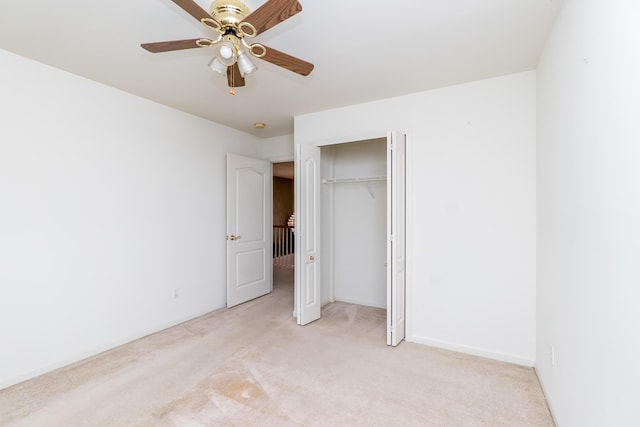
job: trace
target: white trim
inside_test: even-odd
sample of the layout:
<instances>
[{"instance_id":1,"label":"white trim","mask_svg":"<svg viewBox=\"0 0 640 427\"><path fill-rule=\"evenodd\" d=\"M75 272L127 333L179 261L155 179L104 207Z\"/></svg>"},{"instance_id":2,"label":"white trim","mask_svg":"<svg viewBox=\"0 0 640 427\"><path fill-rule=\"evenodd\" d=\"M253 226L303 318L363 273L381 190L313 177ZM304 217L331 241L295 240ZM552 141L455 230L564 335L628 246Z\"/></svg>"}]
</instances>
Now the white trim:
<instances>
[{"instance_id":1,"label":"white trim","mask_svg":"<svg viewBox=\"0 0 640 427\"><path fill-rule=\"evenodd\" d=\"M326 198L328 205L325 210L331 212L328 218L321 217L321 224L326 225L326 229L332 231L322 236L327 238L323 243L324 253L329 255L323 260L326 263L328 276L325 280L327 280L328 300L331 304L336 301L335 296L335 233L334 235L335 209L334 190L330 185L329 188L321 190L327 194ZM330 146L320 150L332 159L329 163L329 175L334 177L335 164L334 166L335 147Z\"/></svg>"},{"instance_id":2,"label":"white trim","mask_svg":"<svg viewBox=\"0 0 640 427\"><path fill-rule=\"evenodd\" d=\"M387 304L386 303L386 299L385 302L381 304L373 302L368 301L356 300L352 299L336 298L334 302L340 302L358 305L378 308L382 309L386 309Z\"/></svg>"},{"instance_id":3,"label":"white trim","mask_svg":"<svg viewBox=\"0 0 640 427\"><path fill-rule=\"evenodd\" d=\"M458 344L443 341L419 336L413 336L409 341L420 344L457 352L491 359L514 364L533 368L535 363L535 359L531 359L516 355L497 352L480 348Z\"/></svg>"},{"instance_id":4,"label":"white trim","mask_svg":"<svg viewBox=\"0 0 640 427\"><path fill-rule=\"evenodd\" d=\"M269 158L265 158L262 160L266 160L271 162L272 163L276 163L293 162L295 159L294 153L290 155L285 155L277 156Z\"/></svg>"},{"instance_id":5,"label":"white trim","mask_svg":"<svg viewBox=\"0 0 640 427\"><path fill-rule=\"evenodd\" d=\"M332 137L324 140L312 141L305 143L295 142L296 144L311 145L319 147L329 145L336 145L345 143L358 142L377 139L387 139L388 130L382 130L380 131L374 131L360 134L343 136Z\"/></svg>"},{"instance_id":6,"label":"white trim","mask_svg":"<svg viewBox=\"0 0 640 427\"><path fill-rule=\"evenodd\" d=\"M542 391L545 398L546 403L552 419L554 423L554 425L558 425L556 416L554 415L554 411L552 405L552 403L547 392L544 384L540 376L536 367L534 365L534 372L539 383Z\"/></svg>"}]
</instances>

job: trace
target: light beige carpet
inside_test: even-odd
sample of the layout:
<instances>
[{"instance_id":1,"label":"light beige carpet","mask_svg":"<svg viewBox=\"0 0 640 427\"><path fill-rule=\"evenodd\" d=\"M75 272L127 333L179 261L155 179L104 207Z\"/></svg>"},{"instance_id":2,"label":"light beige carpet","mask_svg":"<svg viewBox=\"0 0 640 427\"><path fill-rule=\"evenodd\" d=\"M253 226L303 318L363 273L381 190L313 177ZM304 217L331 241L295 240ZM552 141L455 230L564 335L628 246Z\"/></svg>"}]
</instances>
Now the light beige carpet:
<instances>
[{"instance_id":1,"label":"light beige carpet","mask_svg":"<svg viewBox=\"0 0 640 427\"><path fill-rule=\"evenodd\" d=\"M385 345L385 310L342 303L329 304L323 311L323 319L304 327L297 326L292 316L292 271L278 271L275 289L272 294L231 309L220 310L35 379L0 391L0 426L13 426L354 426L554 426L533 369L407 343L391 349Z\"/></svg>"}]
</instances>

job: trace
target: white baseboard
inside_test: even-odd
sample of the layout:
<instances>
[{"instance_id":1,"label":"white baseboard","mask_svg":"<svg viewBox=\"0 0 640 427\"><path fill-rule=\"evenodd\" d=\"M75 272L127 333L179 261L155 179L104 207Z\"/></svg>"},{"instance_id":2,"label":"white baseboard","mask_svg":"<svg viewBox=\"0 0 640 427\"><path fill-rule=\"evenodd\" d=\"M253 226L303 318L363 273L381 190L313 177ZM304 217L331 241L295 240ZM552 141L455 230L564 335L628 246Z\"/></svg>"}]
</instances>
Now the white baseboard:
<instances>
[{"instance_id":1,"label":"white baseboard","mask_svg":"<svg viewBox=\"0 0 640 427\"><path fill-rule=\"evenodd\" d=\"M153 329L145 331L99 347L78 354L73 357L58 361L26 373L5 379L0 380L0 390L34 378L94 356L147 336L157 333L169 328L226 307L226 304L219 307L210 308L205 311L196 313L183 318L178 319Z\"/></svg>"},{"instance_id":2,"label":"white baseboard","mask_svg":"<svg viewBox=\"0 0 640 427\"><path fill-rule=\"evenodd\" d=\"M379 308L386 309L386 301L382 304L374 302L359 300L348 299L336 297L335 301L348 303L353 304L366 306Z\"/></svg>"},{"instance_id":3,"label":"white baseboard","mask_svg":"<svg viewBox=\"0 0 640 427\"><path fill-rule=\"evenodd\" d=\"M516 355L498 352L480 348L453 343L443 341L415 335L406 339L408 341L429 346L471 355L478 356L500 361L533 368L536 360Z\"/></svg>"},{"instance_id":4,"label":"white baseboard","mask_svg":"<svg viewBox=\"0 0 640 427\"><path fill-rule=\"evenodd\" d=\"M540 376L537 369L534 367L534 371L535 373L543 393L548 408L554 423L554 425L558 426L557 420L554 414L553 406L550 400L549 399L547 391L545 387L545 385Z\"/></svg>"}]
</instances>

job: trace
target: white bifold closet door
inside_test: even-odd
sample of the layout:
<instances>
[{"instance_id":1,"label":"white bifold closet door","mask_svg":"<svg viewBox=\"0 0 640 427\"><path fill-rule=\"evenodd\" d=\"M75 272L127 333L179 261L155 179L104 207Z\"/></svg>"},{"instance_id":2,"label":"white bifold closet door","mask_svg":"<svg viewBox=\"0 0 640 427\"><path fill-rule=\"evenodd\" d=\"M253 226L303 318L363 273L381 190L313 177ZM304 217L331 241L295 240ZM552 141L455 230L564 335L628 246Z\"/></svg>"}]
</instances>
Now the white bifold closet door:
<instances>
[{"instance_id":1,"label":"white bifold closet door","mask_svg":"<svg viewBox=\"0 0 640 427\"><path fill-rule=\"evenodd\" d=\"M406 142L405 135L393 132L388 135L387 146L387 345L397 346L404 339L406 325L405 316L406 300L405 302L406 277L405 266L406 262L405 233L405 164Z\"/></svg>"},{"instance_id":2,"label":"white bifold closet door","mask_svg":"<svg viewBox=\"0 0 640 427\"><path fill-rule=\"evenodd\" d=\"M294 182L295 192L295 209L296 215L295 238L295 285L294 296L295 312L298 324L303 325L319 319L321 315L320 248L320 198L321 186L320 165L321 153L319 147L299 144L296 148L296 173Z\"/></svg>"}]
</instances>

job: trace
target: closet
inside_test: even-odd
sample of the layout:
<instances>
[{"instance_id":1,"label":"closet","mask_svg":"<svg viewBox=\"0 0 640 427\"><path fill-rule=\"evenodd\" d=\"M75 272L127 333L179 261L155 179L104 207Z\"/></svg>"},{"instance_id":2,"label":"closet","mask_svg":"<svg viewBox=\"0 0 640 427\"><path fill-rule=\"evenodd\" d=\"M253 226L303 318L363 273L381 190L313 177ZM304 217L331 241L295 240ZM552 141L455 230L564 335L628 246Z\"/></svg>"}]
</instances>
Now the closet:
<instances>
[{"instance_id":1,"label":"closet","mask_svg":"<svg viewBox=\"0 0 640 427\"><path fill-rule=\"evenodd\" d=\"M387 309L387 344L396 345L405 337L405 164L406 136L396 132L389 132L386 136L344 140L333 143L296 144L296 178L295 182L296 230L294 313L298 324L304 325L320 318L322 306L335 300Z\"/></svg>"},{"instance_id":2,"label":"closet","mask_svg":"<svg viewBox=\"0 0 640 427\"><path fill-rule=\"evenodd\" d=\"M386 308L386 233L387 217L386 171L387 143L386 138L325 146L321 147L321 218L320 225L322 242L321 257L324 261L321 268L322 305L332 301L339 301L382 308Z\"/></svg>"}]
</instances>

